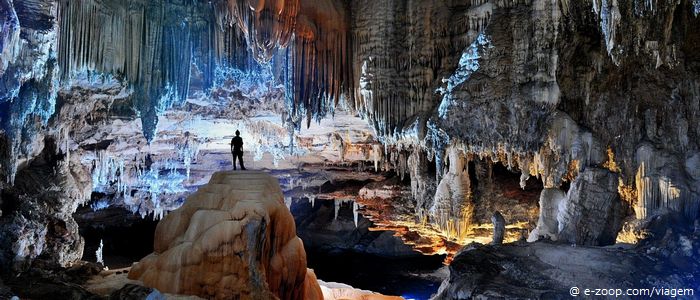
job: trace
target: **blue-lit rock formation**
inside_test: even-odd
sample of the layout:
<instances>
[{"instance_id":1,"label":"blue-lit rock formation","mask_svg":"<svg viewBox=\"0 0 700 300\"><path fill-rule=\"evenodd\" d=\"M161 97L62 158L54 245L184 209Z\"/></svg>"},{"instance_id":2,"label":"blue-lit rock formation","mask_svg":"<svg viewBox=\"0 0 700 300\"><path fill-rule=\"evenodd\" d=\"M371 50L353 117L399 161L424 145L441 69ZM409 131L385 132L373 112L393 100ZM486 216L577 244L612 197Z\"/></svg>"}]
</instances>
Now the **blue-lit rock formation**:
<instances>
[{"instance_id":1,"label":"blue-lit rock formation","mask_svg":"<svg viewBox=\"0 0 700 300\"><path fill-rule=\"evenodd\" d=\"M0 167L8 182L13 183L20 159L36 155L42 149L36 145L36 138L41 135L42 128L54 112L55 101L58 88L54 41L57 28L54 20L56 7L54 3L38 1L3 1L0 6L3 19L0 43L0 121L5 145Z\"/></svg>"},{"instance_id":2,"label":"blue-lit rock formation","mask_svg":"<svg viewBox=\"0 0 700 300\"><path fill-rule=\"evenodd\" d=\"M0 27L2 34L0 34L0 75L2 75L7 67L9 62L14 61L16 49L18 45L20 28L16 13L10 0L3 0L0 4L0 11L2 14L0 17Z\"/></svg>"}]
</instances>

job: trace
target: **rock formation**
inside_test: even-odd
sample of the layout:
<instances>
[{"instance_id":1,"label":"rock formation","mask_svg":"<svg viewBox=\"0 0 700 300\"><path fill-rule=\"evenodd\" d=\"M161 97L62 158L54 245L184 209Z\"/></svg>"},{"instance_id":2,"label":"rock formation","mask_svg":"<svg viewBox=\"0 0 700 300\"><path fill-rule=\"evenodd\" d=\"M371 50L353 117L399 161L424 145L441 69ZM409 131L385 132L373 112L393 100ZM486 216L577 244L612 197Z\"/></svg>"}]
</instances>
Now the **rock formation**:
<instances>
[{"instance_id":1,"label":"rock formation","mask_svg":"<svg viewBox=\"0 0 700 300\"><path fill-rule=\"evenodd\" d=\"M50 263L62 266L69 266L82 258L84 241L78 232L78 226L72 216L78 206L88 200L92 187L88 171L82 168L79 162L55 154L55 143L47 139L45 150L28 167L21 170L13 188L4 189L0 202L4 211L0 217L0 262L3 272L20 271L27 269L34 259L41 258Z\"/></svg>"},{"instance_id":2,"label":"rock formation","mask_svg":"<svg viewBox=\"0 0 700 300\"><path fill-rule=\"evenodd\" d=\"M309 299L306 295L319 295L318 284L307 276L306 257L302 242L295 234L295 224L283 201L283 196L276 178L262 172L218 172L213 175L209 183L190 196L183 206L167 215L157 226L154 252L133 267L128 278L142 280L146 285L167 293L196 295L207 298L226 299L234 297L251 298Z\"/></svg>"},{"instance_id":3,"label":"rock formation","mask_svg":"<svg viewBox=\"0 0 700 300\"><path fill-rule=\"evenodd\" d=\"M570 298L571 287L578 287L581 291L589 287L613 287L624 297L639 298L643 295L626 295L626 288L649 289L643 297L670 295L669 289L673 289L677 297L693 297L697 284L699 260L698 251L700 245L697 235L682 227L675 229L682 217L676 215L672 217L666 216L653 218L646 223L645 227L661 238L643 242L631 248L572 246L564 244L541 241L530 243L511 243L498 246L473 244L467 246L457 255L449 266L450 276L443 283L434 299L522 298L545 299ZM656 288L655 293L650 290Z\"/></svg>"},{"instance_id":4,"label":"rock formation","mask_svg":"<svg viewBox=\"0 0 700 300\"><path fill-rule=\"evenodd\" d=\"M491 219L494 227L493 236L493 238L491 244L495 245L502 244L503 242L505 231L506 222L501 213L497 211L495 211Z\"/></svg>"},{"instance_id":5,"label":"rock formation","mask_svg":"<svg viewBox=\"0 0 700 300\"><path fill-rule=\"evenodd\" d=\"M564 195L562 191L556 188L543 190L540 199L540 216L537 227L531 232L529 240L534 241L541 237L545 237L555 241L564 241L569 243L585 245L607 245L615 243L616 236L622 227L627 204L621 200L618 191L618 175L605 169L589 168L579 175L571 184L569 191Z\"/></svg>"}]
</instances>

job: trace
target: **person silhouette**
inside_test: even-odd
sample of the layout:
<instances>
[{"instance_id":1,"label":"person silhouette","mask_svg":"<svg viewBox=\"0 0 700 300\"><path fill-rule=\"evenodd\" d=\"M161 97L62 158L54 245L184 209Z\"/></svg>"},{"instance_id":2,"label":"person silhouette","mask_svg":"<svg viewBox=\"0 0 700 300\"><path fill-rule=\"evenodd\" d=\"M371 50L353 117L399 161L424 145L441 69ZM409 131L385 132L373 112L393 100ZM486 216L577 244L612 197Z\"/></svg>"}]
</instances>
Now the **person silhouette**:
<instances>
[{"instance_id":1,"label":"person silhouette","mask_svg":"<svg viewBox=\"0 0 700 300\"><path fill-rule=\"evenodd\" d=\"M231 151L233 158L233 170L236 170L236 160L237 158L239 162L241 167L241 170L247 170L244 166L243 159L243 151L242 149L243 145L243 141L238 130L235 131L236 136L232 138L231 143Z\"/></svg>"}]
</instances>

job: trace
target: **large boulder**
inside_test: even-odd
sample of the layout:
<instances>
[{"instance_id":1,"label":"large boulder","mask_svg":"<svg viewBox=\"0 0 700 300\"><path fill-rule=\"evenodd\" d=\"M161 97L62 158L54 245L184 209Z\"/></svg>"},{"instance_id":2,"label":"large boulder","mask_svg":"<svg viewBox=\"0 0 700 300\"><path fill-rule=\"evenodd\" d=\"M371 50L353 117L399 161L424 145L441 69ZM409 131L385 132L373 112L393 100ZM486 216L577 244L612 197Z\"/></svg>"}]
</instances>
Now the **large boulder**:
<instances>
[{"instance_id":1,"label":"large boulder","mask_svg":"<svg viewBox=\"0 0 700 300\"><path fill-rule=\"evenodd\" d=\"M621 200L617 190L618 184L618 175L607 170L595 168L588 168L573 181L567 195L566 201L560 204L560 211L558 216L559 226L559 238L565 241L582 245L610 245L615 243L619 231L621 230L626 211L624 207L625 203Z\"/></svg>"},{"instance_id":2,"label":"large boulder","mask_svg":"<svg viewBox=\"0 0 700 300\"><path fill-rule=\"evenodd\" d=\"M314 276L307 275L306 256L301 239L297 238L293 217L283 202L283 194L277 180L264 172L216 172L209 182L189 197L183 206L167 215L157 226L154 245L154 253L144 258L131 269L128 278L142 280L145 285L166 293L196 295L207 299L275 299L315 299L322 294Z\"/></svg>"}]
</instances>

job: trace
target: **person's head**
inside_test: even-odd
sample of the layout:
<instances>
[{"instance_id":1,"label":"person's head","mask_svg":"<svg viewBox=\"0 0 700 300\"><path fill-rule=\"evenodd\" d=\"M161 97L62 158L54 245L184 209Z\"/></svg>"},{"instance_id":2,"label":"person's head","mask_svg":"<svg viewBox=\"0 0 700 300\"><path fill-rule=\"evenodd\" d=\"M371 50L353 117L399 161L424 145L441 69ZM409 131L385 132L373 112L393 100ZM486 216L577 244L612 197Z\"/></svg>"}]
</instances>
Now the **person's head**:
<instances>
[{"instance_id":1,"label":"person's head","mask_svg":"<svg viewBox=\"0 0 700 300\"><path fill-rule=\"evenodd\" d=\"M240 134L239 130L236 130L235 134L237 135L235 136L239 136Z\"/></svg>"}]
</instances>

